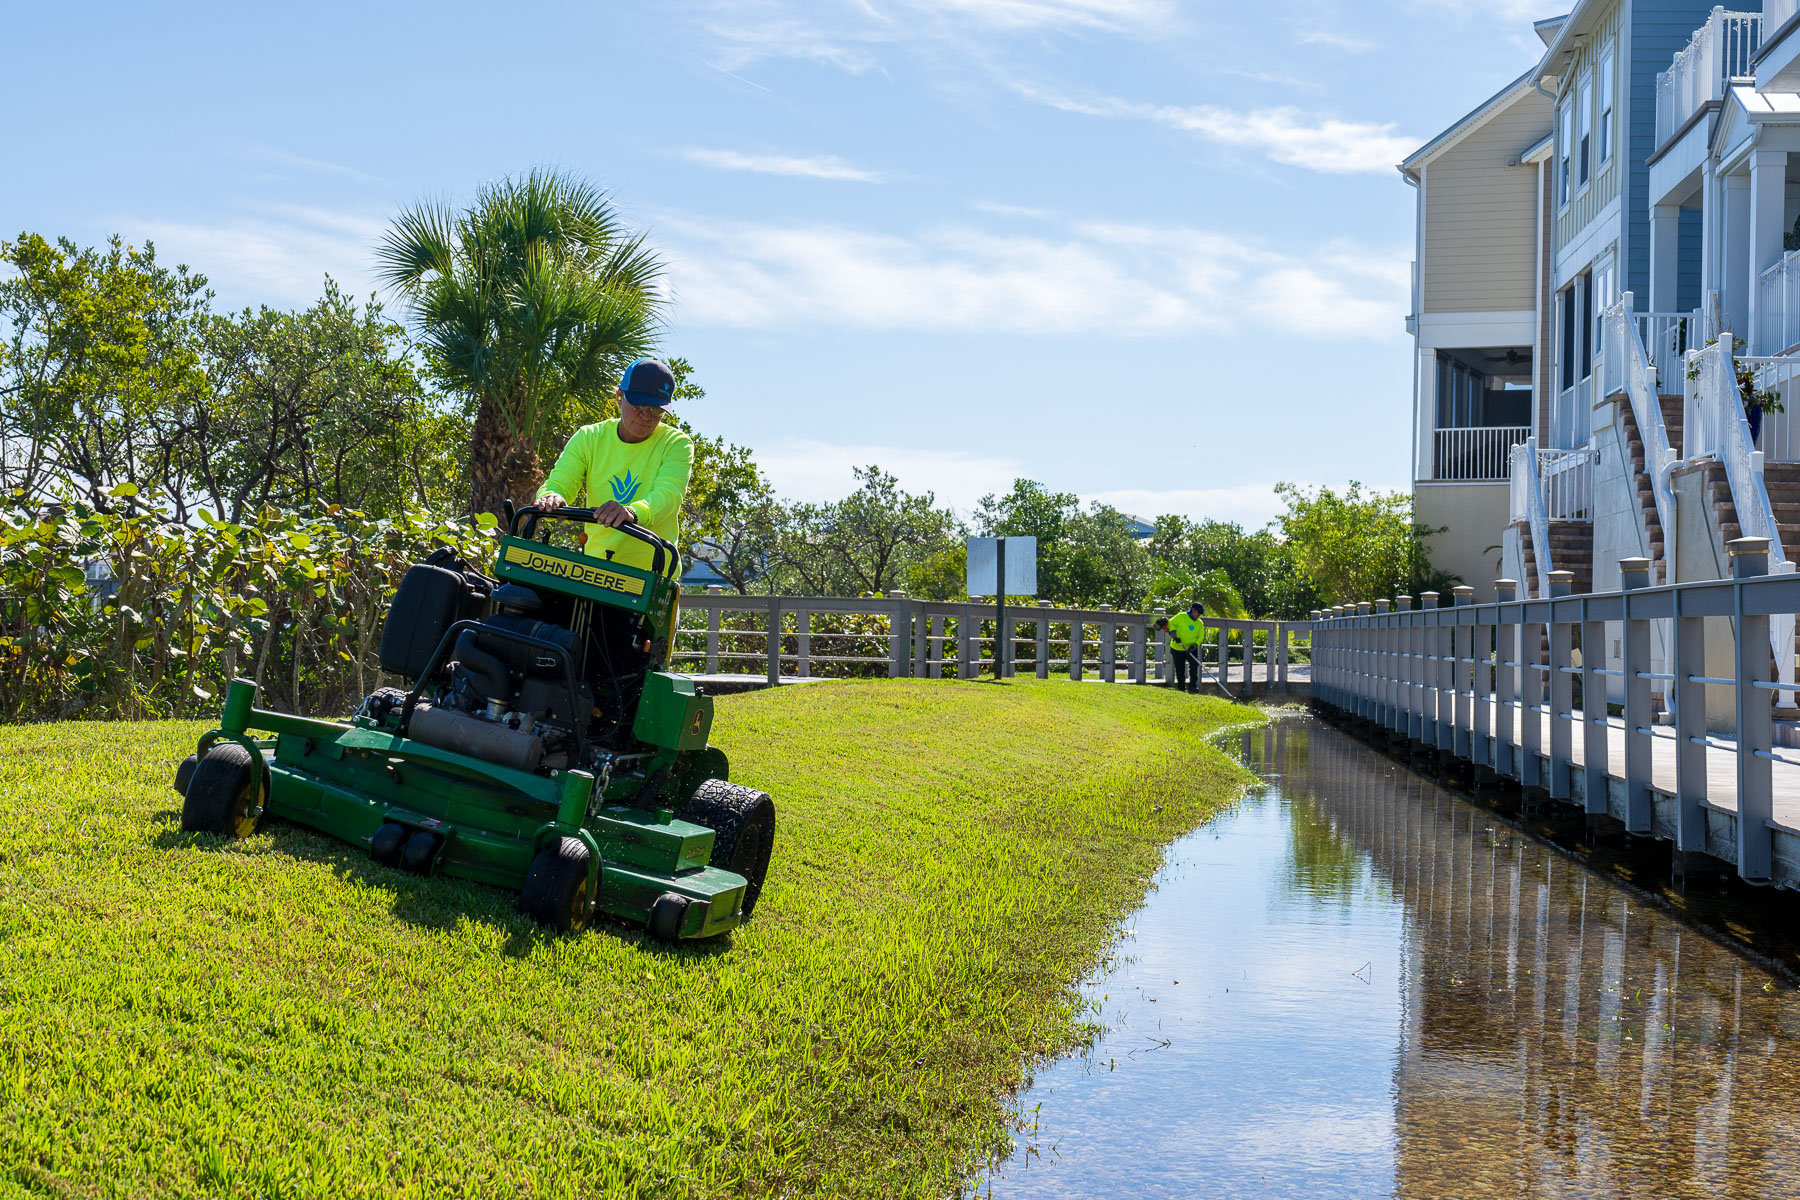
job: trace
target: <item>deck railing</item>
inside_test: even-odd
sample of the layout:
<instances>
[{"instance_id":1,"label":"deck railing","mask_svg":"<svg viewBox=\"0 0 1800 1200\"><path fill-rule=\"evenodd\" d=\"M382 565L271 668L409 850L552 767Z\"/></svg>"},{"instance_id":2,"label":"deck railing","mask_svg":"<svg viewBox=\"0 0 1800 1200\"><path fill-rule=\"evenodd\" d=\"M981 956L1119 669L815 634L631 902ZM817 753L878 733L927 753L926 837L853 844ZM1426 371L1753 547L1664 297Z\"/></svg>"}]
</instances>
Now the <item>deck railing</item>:
<instances>
[{"instance_id":1,"label":"deck railing","mask_svg":"<svg viewBox=\"0 0 1800 1200\"><path fill-rule=\"evenodd\" d=\"M1757 326L1751 350L1758 355L1779 355L1800 343L1800 251L1791 251L1762 273L1759 280L1759 302Z\"/></svg>"},{"instance_id":2,"label":"deck railing","mask_svg":"<svg viewBox=\"0 0 1800 1200\"><path fill-rule=\"evenodd\" d=\"M1800 355L1776 356L1738 356L1735 361L1739 367L1748 366L1754 369L1757 389L1775 392L1784 408L1781 412L1763 412L1760 433L1753 446L1762 453L1765 462L1800 462L1800 403Z\"/></svg>"},{"instance_id":3,"label":"deck railing","mask_svg":"<svg viewBox=\"0 0 1800 1200\"><path fill-rule=\"evenodd\" d=\"M1547 592L1551 568L1549 526L1539 468L1542 460L1535 438L1528 438L1525 443L1514 447L1511 452L1510 495L1511 520L1527 522L1536 568L1536 584L1539 595Z\"/></svg>"},{"instance_id":4,"label":"deck railing","mask_svg":"<svg viewBox=\"0 0 1800 1200\"><path fill-rule=\"evenodd\" d=\"M1476 605L1471 588L1458 588L1449 607L1427 592L1416 610L1406 596L1392 613L1364 604L1321 614L1313 632L1311 696L1403 739L1574 803L1591 815L1615 815L1630 833L1671 838L1679 851L1707 853L1733 863L1744 878L1800 887L1800 752L1779 749L1793 743L1792 725L1778 738L1775 706L1787 688L1772 670L1768 649L1775 618L1800 611L1800 575L1768 573L1767 540L1747 537L1731 543L1733 578L1651 587L1647 558L1621 559L1622 591L1571 596L1571 573L1556 572L1549 597L1519 601L1513 581L1499 581L1497 602ZM1653 626L1672 626L1669 669L1657 671L1652 658ZM1783 807L1776 809L1776 770L1782 781ZM1666 717L1658 717L1655 696L1661 691Z\"/></svg>"},{"instance_id":5,"label":"deck railing","mask_svg":"<svg viewBox=\"0 0 1800 1200\"><path fill-rule=\"evenodd\" d=\"M1664 146L1705 103L1721 100L1730 80L1751 76L1750 60L1759 47L1764 18L1762 13L1729 12L1715 6L1705 23L1695 30L1687 45L1675 55L1669 68L1658 75L1655 120L1655 146Z\"/></svg>"},{"instance_id":6,"label":"deck railing","mask_svg":"<svg viewBox=\"0 0 1800 1200\"><path fill-rule=\"evenodd\" d=\"M1670 442L1660 402L1660 390L1641 337L1642 328L1633 313L1633 293L1626 292L1602 314L1602 372L1605 383L1603 396L1625 393L1643 445L1644 469L1651 486L1655 509L1662 530L1673 529L1675 503L1668 469L1676 460L1676 451Z\"/></svg>"},{"instance_id":7,"label":"deck railing","mask_svg":"<svg viewBox=\"0 0 1800 1200\"><path fill-rule=\"evenodd\" d=\"M1712 456L1724 469L1740 529L1745 535L1767 539L1770 574L1792 574L1796 568L1784 548L1763 476L1763 456L1753 446L1742 401L1731 337L1728 332L1703 350L1690 352L1688 373L1692 381L1686 425L1689 459ZM1792 610L1774 615L1771 621L1771 646L1781 680L1791 692L1795 682L1794 615Z\"/></svg>"},{"instance_id":8,"label":"deck railing","mask_svg":"<svg viewBox=\"0 0 1800 1200\"><path fill-rule=\"evenodd\" d=\"M1592 521L1594 513L1594 464L1597 456L1591 448L1584 447L1571 450L1539 450L1537 475L1543 490L1543 512L1549 520Z\"/></svg>"},{"instance_id":9,"label":"deck railing","mask_svg":"<svg viewBox=\"0 0 1800 1200\"><path fill-rule=\"evenodd\" d=\"M1153 627L1162 610L1145 613L1053 607L1048 602L1007 606L1005 627L996 635L997 612L992 601L946 602L916 600L899 591L881 597L742 596L715 587L703 592L684 592L673 660L677 669L711 676L738 675L772 684L797 679L834 676L969 678L995 671L996 649L1004 654L1003 674L1157 684L1172 679L1167 639ZM1207 618L1203 660L1210 674L1232 684L1255 683L1279 690L1288 687L1290 666L1308 656L1307 623Z\"/></svg>"},{"instance_id":10,"label":"deck railing","mask_svg":"<svg viewBox=\"0 0 1800 1200\"><path fill-rule=\"evenodd\" d=\"M1480 427L1438 428L1435 432L1433 479L1441 481L1476 482L1499 482L1507 479L1511 447L1525 441L1531 432L1528 426L1484 426Z\"/></svg>"}]
</instances>

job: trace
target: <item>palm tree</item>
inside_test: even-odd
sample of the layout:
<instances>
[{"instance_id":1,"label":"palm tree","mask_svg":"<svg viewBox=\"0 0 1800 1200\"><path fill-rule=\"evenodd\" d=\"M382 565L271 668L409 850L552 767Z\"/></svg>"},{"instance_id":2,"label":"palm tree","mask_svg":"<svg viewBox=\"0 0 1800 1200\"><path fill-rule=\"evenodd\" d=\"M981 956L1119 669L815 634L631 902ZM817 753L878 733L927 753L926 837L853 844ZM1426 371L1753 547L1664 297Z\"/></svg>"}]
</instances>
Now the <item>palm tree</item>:
<instances>
[{"instance_id":1,"label":"palm tree","mask_svg":"<svg viewBox=\"0 0 1800 1200\"><path fill-rule=\"evenodd\" d=\"M547 431L563 429L574 412L595 410L607 400L625 364L650 350L659 324L661 264L639 235L628 233L605 192L587 182L549 171L534 171L522 179L508 179L482 187L471 207L459 215L443 204L422 204L399 215L377 249L378 275L402 300L438 377L475 407L468 462L472 485L471 512L498 512L506 498L528 499L544 477L537 448Z\"/></svg>"}]
</instances>

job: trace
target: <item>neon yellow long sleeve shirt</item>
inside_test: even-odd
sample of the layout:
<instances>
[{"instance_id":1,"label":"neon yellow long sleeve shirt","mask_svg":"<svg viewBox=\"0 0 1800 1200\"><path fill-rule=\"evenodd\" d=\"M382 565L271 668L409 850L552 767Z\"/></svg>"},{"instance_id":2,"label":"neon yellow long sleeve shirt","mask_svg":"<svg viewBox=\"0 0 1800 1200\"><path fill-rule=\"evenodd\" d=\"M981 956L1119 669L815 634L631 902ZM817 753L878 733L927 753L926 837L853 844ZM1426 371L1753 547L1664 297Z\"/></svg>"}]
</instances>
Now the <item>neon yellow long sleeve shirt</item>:
<instances>
[{"instance_id":1,"label":"neon yellow long sleeve shirt","mask_svg":"<svg viewBox=\"0 0 1800 1200\"><path fill-rule=\"evenodd\" d=\"M1204 635L1204 624L1183 611L1169 618L1169 627L1171 647L1176 650L1186 650L1198 644Z\"/></svg>"},{"instance_id":2,"label":"neon yellow long sleeve shirt","mask_svg":"<svg viewBox=\"0 0 1800 1200\"><path fill-rule=\"evenodd\" d=\"M643 442L629 444L618 437L616 418L584 426L572 435L538 493L556 492L570 503L597 508L612 499L633 512L637 523L678 545L678 519L692 469L693 443L687 432L663 423ZM588 524L585 554L648 569L654 552L647 544L603 526Z\"/></svg>"}]
</instances>

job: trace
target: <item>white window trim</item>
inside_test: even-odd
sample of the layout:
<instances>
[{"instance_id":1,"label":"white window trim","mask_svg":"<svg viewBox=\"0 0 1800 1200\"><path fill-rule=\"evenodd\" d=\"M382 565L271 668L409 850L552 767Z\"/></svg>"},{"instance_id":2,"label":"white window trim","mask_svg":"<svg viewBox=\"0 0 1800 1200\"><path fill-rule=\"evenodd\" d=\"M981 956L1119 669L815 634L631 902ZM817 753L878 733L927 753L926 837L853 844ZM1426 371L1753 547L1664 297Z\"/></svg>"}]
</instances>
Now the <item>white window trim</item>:
<instances>
[{"instance_id":1,"label":"white window trim","mask_svg":"<svg viewBox=\"0 0 1800 1200\"><path fill-rule=\"evenodd\" d=\"M1574 96L1566 96L1556 115L1557 156L1556 161L1557 178L1555 184L1557 191L1558 215L1566 213L1575 198L1573 150L1573 120Z\"/></svg>"},{"instance_id":2,"label":"white window trim","mask_svg":"<svg viewBox=\"0 0 1800 1200\"><path fill-rule=\"evenodd\" d=\"M1611 135L1616 122L1615 95L1601 95L1596 83L1596 104L1595 134L1597 141L1603 128ZM1616 93L1618 88L1618 65L1613 42L1610 38L1602 47L1598 61L1602 65L1610 64L1612 71L1611 92ZM1614 155L1616 137L1608 135L1605 139L1605 155L1597 158L1596 170L1592 173L1598 175L1598 166L1610 163ZM1596 80L1604 76L1604 72L1596 70Z\"/></svg>"},{"instance_id":3,"label":"white window trim","mask_svg":"<svg viewBox=\"0 0 1800 1200\"><path fill-rule=\"evenodd\" d=\"M1585 115L1588 121L1588 133L1589 149L1586 178L1579 180L1572 194L1577 200L1590 189L1598 172L1594 152L1593 72L1590 67L1583 70L1574 90L1572 107L1577 110L1574 131L1574 147L1579 148L1581 140L1581 118ZM1584 111L1580 101L1583 87L1588 88L1589 102Z\"/></svg>"}]
</instances>

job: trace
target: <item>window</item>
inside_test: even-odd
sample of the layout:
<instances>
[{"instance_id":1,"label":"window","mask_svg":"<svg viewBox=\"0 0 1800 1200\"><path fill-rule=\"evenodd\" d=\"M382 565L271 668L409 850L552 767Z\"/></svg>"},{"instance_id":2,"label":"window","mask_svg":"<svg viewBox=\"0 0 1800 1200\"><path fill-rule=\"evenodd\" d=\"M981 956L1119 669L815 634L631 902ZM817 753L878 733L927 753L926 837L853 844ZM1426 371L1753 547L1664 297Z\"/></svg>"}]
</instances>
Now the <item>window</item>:
<instances>
[{"instance_id":1,"label":"window","mask_svg":"<svg viewBox=\"0 0 1800 1200\"><path fill-rule=\"evenodd\" d=\"M1602 344L1599 315L1617 299L1614 293L1614 268L1610 259L1592 272L1591 297L1589 308L1593 318L1590 347L1597 347Z\"/></svg>"},{"instance_id":2,"label":"window","mask_svg":"<svg viewBox=\"0 0 1800 1200\"><path fill-rule=\"evenodd\" d=\"M1566 100L1559 116L1558 178L1557 189L1558 203L1565 206L1570 198L1570 158L1572 147L1572 112Z\"/></svg>"},{"instance_id":3,"label":"window","mask_svg":"<svg viewBox=\"0 0 1800 1200\"><path fill-rule=\"evenodd\" d=\"M1590 157L1592 122L1592 78L1584 76L1579 86L1577 100L1577 118L1579 126L1579 135L1576 154L1577 180L1579 185L1586 185L1590 177Z\"/></svg>"},{"instance_id":4,"label":"window","mask_svg":"<svg viewBox=\"0 0 1800 1200\"><path fill-rule=\"evenodd\" d=\"M1612 45L1608 44L1602 51L1599 68L1599 101L1600 109L1598 135L1598 162L1603 164L1610 159L1612 151L1614 99L1614 57Z\"/></svg>"}]
</instances>

